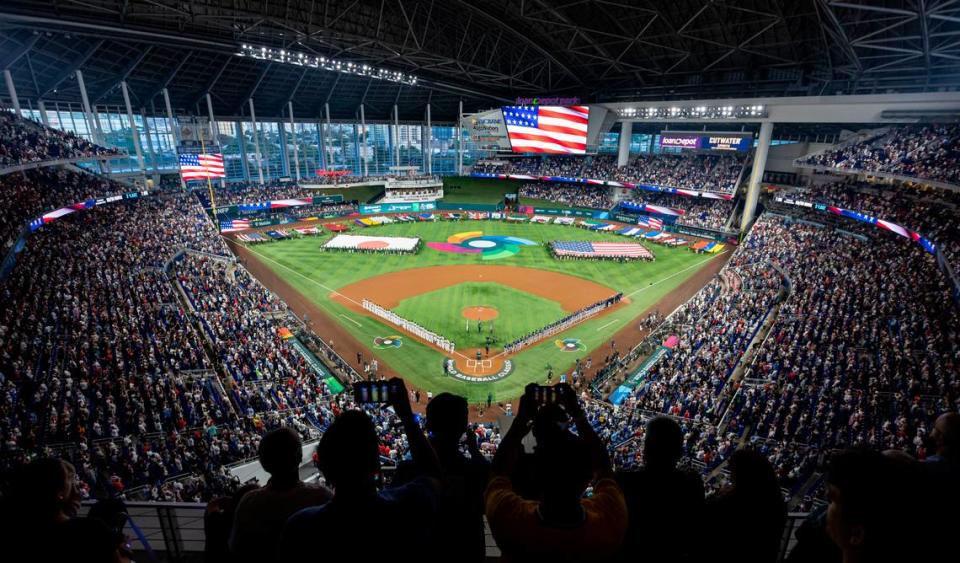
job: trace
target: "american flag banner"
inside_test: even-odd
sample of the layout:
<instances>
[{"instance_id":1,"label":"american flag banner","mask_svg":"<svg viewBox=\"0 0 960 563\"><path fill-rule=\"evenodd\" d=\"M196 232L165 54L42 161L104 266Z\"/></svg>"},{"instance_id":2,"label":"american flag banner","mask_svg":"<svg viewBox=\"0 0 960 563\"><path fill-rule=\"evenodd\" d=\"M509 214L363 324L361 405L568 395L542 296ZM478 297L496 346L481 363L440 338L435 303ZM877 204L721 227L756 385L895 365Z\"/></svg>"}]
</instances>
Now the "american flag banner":
<instances>
[{"instance_id":1,"label":"american flag banner","mask_svg":"<svg viewBox=\"0 0 960 563\"><path fill-rule=\"evenodd\" d=\"M663 220L651 217L647 218L642 218L638 220L638 225L657 230L663 230Z\"/></svg>"},{"instance_id":2,"label":"american flag banner","mask_svg":"<svg viewBox=\"0 0 960 563\"><path fill-rule=\"evenodd\" d=\"M505 106L502 110L513 152L526 153L585 154L589 116L589 106Z\"/></svg>"},{"instance_id":3,"label":"american flag banner","mask_svg":"<svg viewBox=\"0 0 960 563\"><path fill-rule=\"evenodd\" d=\"M647 248L640 244L634 243L606 242L571 241L555 241L550 244L557 256L564 256L594 258L633 258L652 259L653 255Z\"/></svg>"},{"instance_id":4,"label":"american flag banner","mask_svg":"<svg viewBox=\"0 0 960 563\"><path fill-rule=\"evenodd\" d=\"M224 163L222 154L179 154L179 163L182 177L185 181L206 179L211 178L221 178L225 177Z\"/></svg>"},{"instance_id":5,"label":"american flag banner","mask_svg":"<svg viewBox=\"0 0 960 563\"><path fill-rule=\"evenodd\" d=\"M248 229L251 227L251 221L247 219L235 219L231 220L224 220L220 221L221 231L224 232L231 232Z\"/></svg>"}]
</instances>

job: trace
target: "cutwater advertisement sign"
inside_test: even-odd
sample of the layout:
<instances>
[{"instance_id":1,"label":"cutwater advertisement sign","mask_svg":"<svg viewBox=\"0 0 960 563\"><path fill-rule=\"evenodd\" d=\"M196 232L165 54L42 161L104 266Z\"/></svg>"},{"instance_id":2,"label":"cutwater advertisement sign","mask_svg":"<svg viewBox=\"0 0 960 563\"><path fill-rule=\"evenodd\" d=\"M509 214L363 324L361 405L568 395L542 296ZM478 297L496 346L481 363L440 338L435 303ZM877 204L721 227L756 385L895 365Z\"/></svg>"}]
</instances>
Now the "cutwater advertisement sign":
<instances>
[{"instance_id":1,"label":"cutwater advertisement sign","mask_svg":"<svg viewBox=\"0 0 960 563\"><path fill-rule=\"evenodd\" d=\"M362 214L376 214L385 213L410 212L431 211L437 208L435 202L425 202L421 203L391 203L368 205L359 205L359 212Z\"/></svg>"}]
</instances>

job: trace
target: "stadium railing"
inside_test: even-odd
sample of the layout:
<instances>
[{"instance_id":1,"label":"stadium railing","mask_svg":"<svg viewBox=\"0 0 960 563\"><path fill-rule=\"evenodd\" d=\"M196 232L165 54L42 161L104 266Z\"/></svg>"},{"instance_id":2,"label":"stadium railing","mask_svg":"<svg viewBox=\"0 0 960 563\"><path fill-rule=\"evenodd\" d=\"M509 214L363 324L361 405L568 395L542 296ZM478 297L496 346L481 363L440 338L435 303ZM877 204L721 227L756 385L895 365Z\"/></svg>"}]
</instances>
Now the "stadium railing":
<instances>
[{"instance_id":1,"label":"stadium railing","mask_svg":"<svg viewBox=\"0 0 960 563\"><path fill-rule=\"evenodd\" d=\"M197 555L203 553L205 545L204 523L205 503L156 502L126 502L129 519L124 529L135 552L142 553L151 550L158 556L157 560L172 561L197 560ZM783 561L796 544L796 531L807 517L808 513L790 512L783 533L778 561ZM85 502L80 514L85 515L94 502Z\"/></svg>"}]
</instances>

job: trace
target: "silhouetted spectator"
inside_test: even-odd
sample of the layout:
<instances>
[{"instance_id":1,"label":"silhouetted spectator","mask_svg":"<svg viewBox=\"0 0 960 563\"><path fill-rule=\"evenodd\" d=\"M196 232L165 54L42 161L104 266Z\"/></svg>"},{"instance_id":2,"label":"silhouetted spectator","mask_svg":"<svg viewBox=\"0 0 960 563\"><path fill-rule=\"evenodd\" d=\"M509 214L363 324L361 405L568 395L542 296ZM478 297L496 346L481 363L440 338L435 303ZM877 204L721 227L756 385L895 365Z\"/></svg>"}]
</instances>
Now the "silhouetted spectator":
<instances>
[{"instance_id":1,"label":"silhouetted spectator","mask_svg":"<svg viewBox=\"0 0 960 563\"><path fill-rule=\"evenodd\" d=\"M392 558L415 560L430 540L430 523L435 516L440 486L440 466L435 454L415 419L410 407L409 396L401 379L394 378L390 380L390 403L403 425L412 458L421 474L405 485L377 492L376 477L380 470L379 441L376 429L370 417L362 411L347 411L337 418L322 437L318 449L319 462L324 476L335 492L334 498L323 506L304 509L292 516L284 529L281 550L284 561L312 560L321 552L324 559L363 558L388 552Z\"/></svg>"},{"instance_id":2,"label":"silhouetted spectator","mask_svg":"<svg viewBox=\"0 0 960 563\"><path fill-rule=\"evenodd\" d=\"M2 534L10 533L9 540L14 544L21 544L29 548L34 548L31 544L41 539L45 545L55 535L59 526L77 515L80 505L81 497L76 485L76 472L72 464L53 458L41 458L21 467L14 478L7 495L3 500L3 511Z\"/></svg>"},{"instance_id":3,"label":"silhouetted spectator","mask_svg":"<svg viewBox=\"0 0 960 563\"><path fill-rule=\"evenodd\" d=\"M64 561L68 560L110 563L128 561L129 552L121 534L114 533L102 521L76 517L81 501L76 472L72 464L55 458L41 458L21 467L2 502L0 530L5 559L12 561Z\"/></svg>"},{"instance_id":4,"label":"silhouetted spectator","mask_svg":"<svg viewBox=\"0 0 960 563\"><path fill-rule=\"evenodd\" d=\"M774 563L778 558L786 516L786 510L776 475L769 461L756 451L743 449L734 452L729 461L732 484L707 501L704 533L706 540L699 542L700 547L710 552L720 546L730 550L729 558L744 563ZM736 544L729 543L732 538L736 538Z\"/></svg>"},{"instance_id":5,"label":"silhouetted spectator","mask_svg":"<svg viewBox=\"0 0 960 563\"><path fill-rule=\"evenodd\" d=\"M937 550L937 555L941 556L956 552L955 544L956 518L943 518L944 510L955 510L960 502L960 413L945 413L938 417L930 434L931 449L935 452L921 466L925 494L924 513L930 515L928 526L925 535L932 544L931 548Z\"/></svg>"},{"instance_id":6,"label":"silhouetted spectator","mask_svg":"<svg viewBox=\"0 0 960 563\"><path fill-rule=\"evenodd\" d=\"M267 561L276 558L281 533L288 518L303 508L322 505L332 499L333 493L324 487L306 485L299 479L299 470L302 459L302 443L298 434L289 428L280 428L269 433L261 440L258 453L262 468L272 476L266 486L249 492L240 499L235 511L234 521L230 536L230 548L237 561Z\"/></svg>"},{"instance_id":7,"label":"silhouetted spectator","mask_svg":"<svg viewBox=\"0 0 960 563\"><path fill-rule=\"evenodd\" d=\"M904 493L902 463L888 458L877 452L860 448L853 448L834 455L826 478L829 504L826 520L828 534L841 551L843 563L871 563L915 560L907 550L907 545L917 540L909 531L906 519L921 516L910 509ZM921 553L926 550L922 545L916 544L909 549L920 548Z\"/></svg>"},{"instance_id":8,"label":"silhouetted spectator","mask_svg":"<svg viewBox=\"0 0 960 563\"><path fill-rule=\"evenodd\" d=\"M629 528L621 553L627 557L650 557L652 561L667 560L681 561L692 553L689 537L698 535L704 508L704 486L699 474L675 467L683 454L683 434L679 425L668 417L657 417L647 422L643 452L645 465L635 471L618 472L616 478L623 491L629 512Z\"/></svg>"},{"instance_id":9,"label":"silhouetted spectator","mask_svg":"<svg viewBox=\"0 0 960 563\"><path fill-rule=\"evenodd\" d=\"M561 561L582 561L601 560L613 555L622 543L627 523L627 511L622 492L614 479L608 454L584 415L573 390L565 383L557 386L563 409L554 404L539 408L535 401L537 386L531 383L521 399L517 415L494 457L493 476L485 494L486 513L492 532L503 554L502 561L538 560ZM514 489L510 477L522 452L522 439L530 430L535 418L534 433L537 443L533 457L534 472L543 492L540 501L523 499ZM597 480L590 498L582 497L593 475ZM579 437L566 429L570 417L574 420Z\"/></svg>"},{"instance_id":10,"label":"silhouetted spectator","mask_svg":"<svg viewBox=\"0 0 960 563\"><path fill-rule=\"evenodd\" d=\"M248 483L238 488L232 495L213 498L208 503L204 515L204 559L206 563L232 562L234 558L229 548L229 538L234 519L235 510L241 498L249 492L258 488L257 483Z\"/></svg>"},{"instance_id":11,"label":"silhouetted spectator","mask_svg":"<svg viewBox=\"0 0 960 563\"><path fill-rule=\"evenodd\" d=\"M451 553L457 553L458 560L481 561L485 559L485 547L483 519L483 495L489 476L489 464L477 448L477 436L474 430L468 427L468 405L465 398L448 393L440 393L428 404L426 410L426 425L430 442L438 457L443 473L439 511L433 548L438 559L449 558ZM393 484L398 485L411 481L416 475L415 463L405 462L398 467ZM470 458L465 457L460 450L460 441L465 436Z\"/></svg>"}]
</instances>

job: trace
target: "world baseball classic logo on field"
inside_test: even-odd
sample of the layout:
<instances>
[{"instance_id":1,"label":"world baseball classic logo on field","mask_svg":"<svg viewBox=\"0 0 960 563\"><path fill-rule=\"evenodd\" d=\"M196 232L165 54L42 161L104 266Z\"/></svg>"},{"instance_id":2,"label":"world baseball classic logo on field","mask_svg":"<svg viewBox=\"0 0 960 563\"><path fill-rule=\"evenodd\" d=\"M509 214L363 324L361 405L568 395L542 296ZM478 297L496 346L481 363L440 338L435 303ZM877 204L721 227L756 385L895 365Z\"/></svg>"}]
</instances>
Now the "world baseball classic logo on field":
<instances>
[{"instance_id":1,"label":"world baseball classic logo on field","mask_svg":"<svg viewBox=\"0 0 960 563\"><path fill-rule=\"evenodd\" d=\"M555 344L562 352L576 352L583 351L587 348L579 339L573 338L567 338L569 339L555 340Z\"/></svg>"},{"instance_id":2,"label":"world baseball classic logo on field","mask_svg":"<svg viewBox=\"0 0 960 563\"><path fill-rule=\"evenodd\" d=\"M403 343L402 336L396 335L390 335L392 336L378 337L374 338L374 348L382 350L385 349L400 348Z\"/></svg>"}]
</instances>

